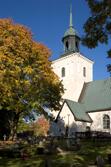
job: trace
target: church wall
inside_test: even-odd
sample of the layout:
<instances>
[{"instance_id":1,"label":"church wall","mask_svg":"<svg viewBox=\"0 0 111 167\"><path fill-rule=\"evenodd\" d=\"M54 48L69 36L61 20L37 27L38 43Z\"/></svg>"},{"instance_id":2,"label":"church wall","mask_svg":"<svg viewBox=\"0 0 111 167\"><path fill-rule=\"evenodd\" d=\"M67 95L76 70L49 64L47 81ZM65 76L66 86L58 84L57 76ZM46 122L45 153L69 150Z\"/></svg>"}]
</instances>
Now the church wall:
<instances>
[{"instance_id":1,"label":"church wall","mask_svg":"<svg viewBox=\"0 0 111 167\"><path fill-rule=\"evenodd\" d=\"M111 134L111 110L109 111L105 111L95 112L89 113L90 116L93 121L93 123L91 125L91 130L96 131L110 132ZM103 128L103 117L105 114L109 115L110 119L110 130L104 129Z\"/></svg>"},{"instance_id":2,"label":"church wall","mask_svg":"<svg viewBox=\"0 0 111 167\"><path fill-rule=\"evenodd\" d=\"M87 123L87 122L78 121L76 122L77 124L77 132L85 132L86 131Z\"/></svg>"},{"instance_id":3,"label":"church wall","mask_svg":"<svg viewBox=\"0 0 111 167\"><path fill-rule=\"evenodd\" d=\"M63 120L64 122L65 127L66 126L70 126L74 123L76 122L74 118L74 116L70 110L66 103L65 103L59 115L59 118Z\"/></svg>"},{"instance_id":4,"label":"church wall","mask_svg":"<svg viewBox=\"0 0 111 167\"><path fill-rule=\"evenodd\" d=\"M83 80L85 82L89 82L93 80L93 62L88 59L80 54L76 54L75 59L76 64L77 62L77 73L78 77L77 75L78 79L79 80ZM83 70L84 66L86 69L86 77L83 76Z\"/></svg>"},{"instance_id":5,"label":"church wall","mask_svg":"<svg viewBox=\"0 0 111 167\"><path fill-rule=\"evenodd\" d=\"M89 126L92 131L96 131L109 132L111 133L111 127L108 131L108 129L103 129L103 118L104 114L105 114L109 115L110 119L110 128L111 126L111 111L105 111L95 112L89 113L90 116L93 121L93 123L89 123L80 121L76 121L73 114L72 113L66 103L65 103L59 116L58 121L57 123L60 128L61 128L64 133L65 133L65 127L68 126L69 128L69 135L70 135L75 132L84 132L86 131L86 127Z\"/></svg>"},{"instance_id":6,"label":"church wall","mask_svg":"<svg viewBox=\"0 0 111 167\"><path fill-rule=\"evenodd\" d=\"M77 131L77 127L76 122L74 118L74 116L70 110L66 103L65 103L60 113L57 123L63 134L65 134L66 128L67 127L69 127L69 134L73 132Z\"/></svg>"},{"instance_id":7,"label":"church wall","mask_svg":"<svg viewBox=\"0 0 111 167\"><path fill-rule=\"evenodd\" d=\"M86 131L87 122L86 124L86 122L76 121L74 116L72 112L70 110L66 103L65 103L61 111L57 122L58 126L61 130L62 133L65 134L66 127L68 126L69 128L69 136L75 135L73 134L76 132L81 132Z\"/></svg>"},{"instance_id":8,"label":"church wall","mask_svg":"<svg viewBox=\"0 0 111 167\"><path fill-rule=\"evenodd\" d=\"M63 57L57 60L53 61L52 65L54 72L58 75L60 80L62 80L63 86L64 84L65 92L63 96L64 99L68 99L73 100L77 102L80 95L81 91L83 87L84 82L87 82L92 81L92 74L93 62L86 58L82 56L78 53L73 53L73 54ZM64 66L65 70L65 77L62 77L61 75L61 71ZM87 68L86 69L86 77L83 76L83 67Z\"/></svg>"}]
</instances>

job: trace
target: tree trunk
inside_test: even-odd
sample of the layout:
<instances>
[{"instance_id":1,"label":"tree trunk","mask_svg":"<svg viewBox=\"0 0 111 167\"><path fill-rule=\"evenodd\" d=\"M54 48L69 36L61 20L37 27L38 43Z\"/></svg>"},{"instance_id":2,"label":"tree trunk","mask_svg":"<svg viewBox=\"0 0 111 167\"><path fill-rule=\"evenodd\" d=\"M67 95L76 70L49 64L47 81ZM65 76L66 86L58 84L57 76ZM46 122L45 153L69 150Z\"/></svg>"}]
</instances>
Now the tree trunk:
<instances>
[{"instance_id":1,"label":"tree trunk","mask_svg":"<svg viewBox=\"0 0 111 167\"><path fill-rule=\"evenodd\" d=\"M13 141L16 136L17 132L17 127L19 119L19 115L17 113L14 117L14 118L11 124L11 129L10 133L9 140L12 140Z\"/></svg>"}]
</instances>

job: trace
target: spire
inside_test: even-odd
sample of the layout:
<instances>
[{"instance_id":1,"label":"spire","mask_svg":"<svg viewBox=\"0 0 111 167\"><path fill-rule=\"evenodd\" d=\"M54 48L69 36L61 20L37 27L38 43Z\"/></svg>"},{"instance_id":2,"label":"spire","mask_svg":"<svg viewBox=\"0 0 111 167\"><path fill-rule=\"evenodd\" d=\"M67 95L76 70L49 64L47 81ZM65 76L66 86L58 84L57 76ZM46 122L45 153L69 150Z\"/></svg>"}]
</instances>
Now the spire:
<instances>
[{"instance_id":1,"label":"spire","mask_svg":"<svg viewBox=\"0 0 111 167\"><path fill-rule=\"evenodd\" d=\"M76 31L73 27L73 23L72 19L73 21L72 16L72 5L70 5L70 15L69 26L67 30L66 30L62 39L63 45L64 43L64 48L65 54L72 52L79 52L79 45L80 39Z\"/></svg>"},{"instance_id":2,"label":"spire","mask_svg":"<svg viewBox=\"0 0 111 167\"><path fill-rule=\"evenodd\" d=\"M72 5L70 5L70 20L69 27L73 27L72 18Z\"/></svg>"}]
</instances>

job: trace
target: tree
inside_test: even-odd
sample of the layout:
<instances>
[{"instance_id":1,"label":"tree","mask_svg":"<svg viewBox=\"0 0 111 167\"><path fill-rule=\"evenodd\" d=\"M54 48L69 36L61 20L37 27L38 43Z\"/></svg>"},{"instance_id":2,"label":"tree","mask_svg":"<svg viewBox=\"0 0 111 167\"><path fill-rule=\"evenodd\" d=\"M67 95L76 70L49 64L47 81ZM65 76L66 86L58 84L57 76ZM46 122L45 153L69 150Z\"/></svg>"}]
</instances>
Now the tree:
<instances>
[{"instance_id":1,"label":"tree","mask_svg":"<svg viewBox=\"0 0 111 167\"><path fill-rule=\"evenodd\" d=\"M22 118L20 118L18 122L18 125L17 132L20 133L24 132L29 131L31 130L30 123L26 123L26 121Z\"/></svg>"},{"instance_id":2,"label":"tree","mask_svg":"<svg viewBox=\"0 0 111 167\"><path fill-rule=\"evenodd\" d=\"M0 109L0 139L3 139L3 136L6 135L8 139L11 130L10 127L10 125L13 120L13 112L9 111L11 110L7 110L5 109L4 111L3 107L1 111Z\"/></svg>"},{"instance_id":3,"label":"tree","mask_svg":"<svg viewBox=\"0 0 111 167\"><path fill-rule=\"evenodd\" d=\"M38 136L46 136L49 130L50 124L49 126L49 121L47 119L46 120L44 116L40 116L42 117L38 118L38 120L32 124L32 130L33 130L35 135Z\"/></svg>"},{"instance_id":4,"label":"tree","mask_svg":"<svg viewBox=\"0 0 111 167\"><path fill-rule=\"evenodd\" d=\"M63 87L61 83L56 75L52 70L51 65L51 61L49 61L51 53L44 45L34 41L31 33L27 28L21 25L15 23L10 19L0 19L0 109L8 110L14 113L13 119L11 127L11 133L12 139L16 131L19 118L30 113L33 109L40 113L44 112L43 107L45 106L51 109L56 110L60 108L60 104L61 98L63 91Z\"/></svg>"},{"instance_id":5,"label":"tree","mask_svg":"<svg viewBox=\"0 0 111 167\"><path fill-rule=\"evenodd\" d=\"M86 0L91 11L91 17L88 18L88 19L84 25L85 36L82 39L82 43L90 48L95 48L99 43L103 44L108 44L108 42L111 37L111 0ZM108 53L108 58L111 58L111 49L109 49L107 53ZM110 64L106 67L108 67L108 71L110 72L111 75L111 64Z\"/></svg>"}]
</instances>

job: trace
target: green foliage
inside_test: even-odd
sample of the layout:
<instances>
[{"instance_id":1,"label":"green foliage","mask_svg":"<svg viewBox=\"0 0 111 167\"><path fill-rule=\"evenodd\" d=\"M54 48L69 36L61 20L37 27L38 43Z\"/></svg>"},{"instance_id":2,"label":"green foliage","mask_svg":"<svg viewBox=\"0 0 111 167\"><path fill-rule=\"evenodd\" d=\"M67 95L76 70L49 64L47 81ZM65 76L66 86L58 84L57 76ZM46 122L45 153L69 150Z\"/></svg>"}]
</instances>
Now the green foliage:
<instances>
[{"instance_id":1,"label":"green foliage","mask_svg":"<svg viewBox=\"0 0 111 167\"><path fill-rule=\"evenodd\" d=\"M49 104L48 105L49 107L55 109L55 106L53 101L52 103L52 98L54 99L58 97L58 105L60 104L61 96L62 91L63 93L63 88L61 83L60 83L58 78L54 73L52 70L51 66L51 62L49 60L51 54L49 50L43 45L34 41L33 41L31 33L27 28L21 25L13 23L13 21L8 19L1 19L0 22L0 36L1 40L0 51L0 92L1 92L0 97L1 105L2 107L5 103L12 110L16 111L16 113L22 112L29 111L33 108L38 108L39 110L41 106ZM51 95L50 91L55 95L50 98ZM45 95L47 95L48 99L46 99ZM57 91L57 93L55 93L55 88Z\"/></svg>"},{"instance_id":2,"label":"green foliage","mask_svg":"<svg viewBox=\"0 0 111 167\"><path fill-rule=\"evenodd\" d=\"M82 39L82 43L90 48L95 48L99 43L104 44L102 43L106 44L108 43L111 37L111 1L109 0L86 0L90 9L91 13L91 15L88 19L84 25L85 36ZM108 57L111 58L111 50L109 49L108 53ZM108 68L109 72L111 72L111 68Z\"/></svg>"},{"instance_id":3,"label":"green foliage","mask_svg":"<svg viewBox=\"0 0 111 167\"><path fill-rule=\"evenodd\" d=\"M22 132L31 130L30 124L25 122L22 117L21 119L20 117L17 127L17 132L19 133L20 132L21 133Z\"/></svg>"},{"instance_id":4,"label":"green foliage","mask_svg":"<svg viewBox=\"0 0 111 167\"><path fill-rule=\"evenodd\" d=\"M55 73L53 71L51 66L51 62L49 60L51 54L50 50L43 45L33 40L31 32L25 27L19 24L15 24L12 20L8 19L0 19L0 108L6 107L4 108L15 113L13 120L13 124L12 128L14 129L17 125L20 116L28 115L34 108L38 112L42 113L44 112L42 108L43 106L47 106L51 109L56 110L60 108L60 104L61 98L63 91L63 87Z\"/></svg>"}]
</instances>

